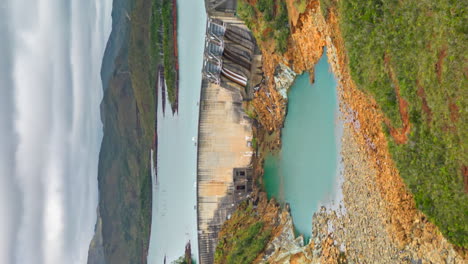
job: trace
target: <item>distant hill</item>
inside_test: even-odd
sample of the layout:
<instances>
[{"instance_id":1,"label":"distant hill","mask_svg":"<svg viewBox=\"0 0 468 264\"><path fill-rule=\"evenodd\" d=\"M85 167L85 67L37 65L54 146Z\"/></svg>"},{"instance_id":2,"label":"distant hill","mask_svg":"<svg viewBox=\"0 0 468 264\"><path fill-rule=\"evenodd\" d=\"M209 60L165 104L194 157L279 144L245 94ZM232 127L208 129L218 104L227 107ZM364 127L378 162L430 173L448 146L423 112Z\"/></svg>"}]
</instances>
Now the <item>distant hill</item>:
<instances>
[{"instance_id":1,"label":"distant hill","mask_svg":"<svg viewBox=\"0 0 468 264\"><path fill-rule=\"evenodd\" d=\"M112 31L106 48L101 71L104 90L104 97L101 104L101 117L104 127L104 136L99 157L98 181L99 185L99 213L102 220L102 226L97 225L95 237L90 245L88 264L119 263L146 263L151 221L151 183L149 155L153 137L155 118L154 108L155 101L149 54L149 24L151 13L151 0L114 0L112 13L113 23Z\"/></svg>"}]
</instances>

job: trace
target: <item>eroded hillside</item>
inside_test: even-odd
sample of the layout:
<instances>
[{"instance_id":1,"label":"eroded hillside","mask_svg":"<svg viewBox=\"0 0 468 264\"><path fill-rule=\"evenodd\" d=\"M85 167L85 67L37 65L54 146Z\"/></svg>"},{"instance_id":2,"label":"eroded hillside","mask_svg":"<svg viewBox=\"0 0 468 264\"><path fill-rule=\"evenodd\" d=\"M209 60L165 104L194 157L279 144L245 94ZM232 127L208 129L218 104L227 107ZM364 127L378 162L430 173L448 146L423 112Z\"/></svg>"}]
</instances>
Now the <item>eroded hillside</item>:
<instances>
[{"instance_id":1,"label":"eroded hillside","mask_svg":"<svg viewBox=\"0 0 468 264\"><path fill-rule=\"evenodd\" d=\"M460 92L466 84L464 52L458 49L463 47L455 21L453 30L446 34L439 33L459 48L450 48L452 56L462 55L458 62L447 65L446 54L430 45L422 45L435 52L436 56L420 65L420 71L432 71L425 83L436 83L435 87L444 87L445 93L427 92L414 74L411 84L408 80L409 73L402 72L407 65L399 66L395 57L408 57L418 64L418 59L410 51L411 47L402 46L400 50L388 43L388 50L378 54L364 54L366 48L372 50L372 35L359 35L361 45L354 42L350 27L359 28L357 20L349 21L352 16L363 15L361 23L375 23L380 18L389 20L398 18L387 6L376 13L368 14L359 11L365 1L357 3L349 1L292 1L287 1L290 35L287 41L287 50L282 53L273 38L266 37L270 29L264 27L264 14L256 6L259 1L243 1L251 15L249 23L262 51L266 84L256 94L251 106L261 127L256 130L260 154L280 146L280 132L286 112L286 101L281 95L275 81L275 72L279 64L286 65L296 72L311 71L326 47L332 69L338 81L340 105L345 125L342 141L342 154L344 166L343 201L348 213L344 215L328 210L322 210L314 216L314 235L310 244L299 248L300 243L289 236L280 234L291 232L279 213L276 218L270 216L262 219L276 231L279 225L284 227L283 232L277 231L266 245L266 250L257 256L257 262L282 263L335 263L346 260L357 263L374 262L378 258L383 263L407 263L420 260L424 263L464 263L467 259L466 241L467 237L467 196L463 188L464 166L466 162L465 147L462 139L466 137L466 100ZM261 180L262 172L262 156L255 163L257 175ZM433 177L439 177L433 183L444 181L435 187L424 185ZM440 204L436 199L457 196L453 201ZM394 98L393 105L385 105L387 91L394 91L387 95ZM439 130L452 134L440 137L433 134ZM393 28L397 35L406 36L404 30ZM442 100L449 102L440 109L437 102ZM435 141L433 150L429 150L429 138ZM435 115L445 119L439 123L434 123ZM415 8L423 8L430 4L424 2L421 6L409 5ZM383 95L372 90L382 86ZM457 158L452 158L452 150L459 154ZM449 151L441 152L449 146L455 147ZM455 164L455 169L447 169L450 164ZM448 73L446 67L451 67L454 72ZM442 211L449 216L442 220ZM420 153L421 157L406 156ZM433 16L440 18L440 10ZM416 182L421 182L420 186L412 186ZM442 85L452 80L454 84ZM419 169L425 163L427 168ZM375 67L376 60L381 66ZM453 9L452 14L460 14ZM450 217L458 218L449 221ZM359 52L365 57L359 57Z\"/></svg>"}]
</instances>

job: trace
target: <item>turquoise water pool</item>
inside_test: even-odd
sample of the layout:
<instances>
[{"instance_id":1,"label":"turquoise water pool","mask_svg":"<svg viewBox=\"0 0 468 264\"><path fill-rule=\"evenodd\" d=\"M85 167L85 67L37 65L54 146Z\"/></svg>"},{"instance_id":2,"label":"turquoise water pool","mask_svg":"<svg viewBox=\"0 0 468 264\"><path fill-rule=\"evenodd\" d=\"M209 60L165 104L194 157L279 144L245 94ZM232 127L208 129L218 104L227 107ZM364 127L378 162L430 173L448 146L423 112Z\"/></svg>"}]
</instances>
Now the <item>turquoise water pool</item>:
<instances>
[{"instance_id":1,"label":"turquoise water pool","mask_svg":"<svg viewBox=\"0 0 468 264\"><path fill-rule=\"evenodd\" d=\"M285 125L282 131L282 148L279 154L266 156L264 167L265 171L264 180L264 185L269 197L274 197L282 203L289 203L295 227L297 233L309 238L312 232L312 216L321 204L325 204L333 198L339 168L339 131L337 94L335 77L330 71L327 57L325 52L315 68L315 84L310 84L309 77L308 72L297 77L288 94L288 111L285 121Z\"/></svg>"}]
</instances>

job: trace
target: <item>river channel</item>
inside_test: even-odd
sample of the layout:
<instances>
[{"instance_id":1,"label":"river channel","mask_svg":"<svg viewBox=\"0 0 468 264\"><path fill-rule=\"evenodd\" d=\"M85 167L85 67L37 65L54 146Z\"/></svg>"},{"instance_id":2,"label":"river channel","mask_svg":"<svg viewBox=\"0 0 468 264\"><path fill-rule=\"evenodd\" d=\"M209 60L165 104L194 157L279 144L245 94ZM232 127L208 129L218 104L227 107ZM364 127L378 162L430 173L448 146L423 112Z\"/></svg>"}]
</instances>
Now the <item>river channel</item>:
<instances>
[{"instance_id":1,"label":"river channel","mask_svg":"<svg viewBox=\"0 0 468 264\"><path fill-rule=\"evenodd\" d=\"M340 171L339 143L342 131L337 100L336 80L330 68L325 51L315 68L315 84L310 83L308 73L297 76L295 82L288 92L288 110L282 134L282 148L279 153L267 156L264 165L265 172L264 179L264 185L269 197L275 197L280 203L288 203L290 206L296 233L304 235L306 239L311 237L312 229L312 216L321 205L330 205L340 193L338 186Z\"/></svg>"},{"instance_id":2,"label":"river channel","mask_svg":"<svg viewBox=\"0 0 468 264\"><path fill-rule=\"evenodd\" d=\"M185 0L178 0L178 42L180 73L179 112L175 115L171 115L170 104L166 105L165 117L162 113L162 103L159 95L158 124L157 130L158 135L157 180L153 185L153 205L152 226L148 256L148 263L163 263L166 256L166 263L170 263L184 254L185 243L191 241L192 256L198 259L196 195L196 180L197 148L195 144L198 132L198 121L199 115L198 104L200 96L202 60L203 56L206 20L206 14L204 5L201 1Z\"/></svg>"}]
</instances>

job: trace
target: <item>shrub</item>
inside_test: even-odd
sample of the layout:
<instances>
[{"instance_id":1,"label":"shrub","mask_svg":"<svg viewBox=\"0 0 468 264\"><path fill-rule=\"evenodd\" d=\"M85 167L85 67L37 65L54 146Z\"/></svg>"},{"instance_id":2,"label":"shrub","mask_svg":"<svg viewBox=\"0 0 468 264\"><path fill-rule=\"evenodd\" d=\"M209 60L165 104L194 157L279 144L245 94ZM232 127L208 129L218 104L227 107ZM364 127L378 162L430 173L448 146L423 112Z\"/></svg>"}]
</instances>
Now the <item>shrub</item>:
<instances>
[{"instance_id":1,"label":"shrub","mask_svg":"<svg viewBox=\"0 0 468 264\"><path fill-rule=\"evenodd\" d=\"M264 227L264 223L254 211L251 205L244 202L238 208L231 219L225 222L219 236L219 240L215 254L215 263L231 264L244 263L251 263L257 257L267 244L271 235L271 229L267 229Z\"/></svg>"}]
</instances>

